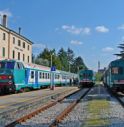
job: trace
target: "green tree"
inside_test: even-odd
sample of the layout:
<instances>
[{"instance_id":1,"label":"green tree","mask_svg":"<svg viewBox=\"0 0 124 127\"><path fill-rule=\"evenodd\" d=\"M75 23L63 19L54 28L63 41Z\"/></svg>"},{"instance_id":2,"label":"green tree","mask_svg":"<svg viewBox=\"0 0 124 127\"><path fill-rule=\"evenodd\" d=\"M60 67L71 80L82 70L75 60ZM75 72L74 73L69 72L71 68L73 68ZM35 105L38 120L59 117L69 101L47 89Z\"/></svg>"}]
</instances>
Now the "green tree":
<instances>
[{"instance_id":1,"label":"green tree","mask_svg":"<svg viewBox=\"0 0 124 127\"><path fill-rule=\"evenodd\" d=\"M50 60L50 55L51 53L48 48L46 48L36 57L39 58Z\"/></svg>"},{"instance_id":2,"label":"green tree","mask_svg":"<svg viewBox=\"0 0 124 127\"><path fill-rule=\"evenodd\" d=\"M72 72L78 73L77 72L82 69L87 69L86 65L85 65L81 56L79 56L75 58L73 65Z\"/></svg>"},{"instance_id":3,"label":"green tree","mask_svg":"<svg viewBox=\"0 0 124 127\"><path fill-rule=\"evenodd\" d=\"M97 81L101 81L103 74L98 72L95 74L95 80Z\"/></svg>"},{"instance_id":4,"label":"green tree","mask_svg":"<svg viewBox=\"0 0 124 127\"><path fill-rule=\"evenodd\" d=\"M121 49L120 53L116 54L113 55L115 55L121 57L119 58L124 58L124 44L121 44L117 47Z\"/></svg>"},{"instance_id":5,"label":"green tree","mask_svg":"<svg viewBox=\"0 0 124 127\"><path fill-rule=\"evenodd\" d=\"M72 71L72 67L74 60L74 53L72 49L68 48L67 51L68 63L68 70L71 71Z\"/></svg>"},{"instance_id":6,"label":"green tree","mask_svg":"<svg viewBox=\"0 0 124 127\"><path fill-rule=\"evenodd\" d=\"M87 68L83 61L82 57L78 56L79 57L74 58L75 54L74 56L74 51L72 49L68 48L66 52L62 47L60 50L59 50L57 54L56 55L56 50L54 49L50 50L47 48L45 48L36 58L34 57L35 60L34 60L36 64L38 64L48 66L50 67L51 65L51 58L52 60L52 64L54 67L55 65L57 69L67 71L71 70L69 71L76 73L78 73L76 72L80 69L83 69Z\"/></svg>"},{"instance_id":7,"label":"green tree","mask_svg":"<svg viewBox=\"0 0 124 127\"><path fill-rule=\"evenodd\" d=\"M61 63L61 70L68 71L68 59L67 52L62 48L61 48L58 53L58 58L60 59Z\"/></svg>"},{"instance_id":8,"label":"green tree","mask_svg":"<svg viewBox=\"0 0 124 127\"><path fill-rule=\"evenodd\" d=\"M49 66L49 61L47 59L37 58L35 60L35 64L44 65L45 66Z\"/></svg>"}]
</instances>

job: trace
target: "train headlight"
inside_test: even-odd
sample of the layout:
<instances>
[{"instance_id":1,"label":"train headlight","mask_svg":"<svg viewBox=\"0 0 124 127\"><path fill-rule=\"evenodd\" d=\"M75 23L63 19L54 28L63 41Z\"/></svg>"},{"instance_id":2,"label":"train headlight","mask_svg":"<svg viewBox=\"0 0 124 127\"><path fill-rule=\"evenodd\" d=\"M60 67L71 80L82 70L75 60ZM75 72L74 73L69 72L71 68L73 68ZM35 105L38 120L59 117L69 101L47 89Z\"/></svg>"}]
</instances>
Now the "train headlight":
<instances>
[{"instance_id":1,"label":"train headlight","mask_svg":"<svg viewBox=\"0 0 124 127\"><path fill-rule=\"evenodd\" d=\"M7 77L10 79L12 79L12 76L10 75Z\"/></svg>"}]
</instances>

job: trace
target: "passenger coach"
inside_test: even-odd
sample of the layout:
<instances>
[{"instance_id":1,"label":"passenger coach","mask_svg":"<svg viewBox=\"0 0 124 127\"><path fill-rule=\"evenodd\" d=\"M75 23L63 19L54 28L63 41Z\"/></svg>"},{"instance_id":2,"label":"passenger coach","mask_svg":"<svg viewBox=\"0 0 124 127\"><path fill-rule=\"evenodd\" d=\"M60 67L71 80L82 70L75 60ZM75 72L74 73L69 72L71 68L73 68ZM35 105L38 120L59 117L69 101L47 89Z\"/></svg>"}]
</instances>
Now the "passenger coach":
<instances>
[{"instance_id":1,"label":"passenger coach","mask_svg":"<svg viewBox=\"0 0 124 127\"><path fill-rule=\"evenodd\" d=\"M51 72L49 67L33 64L26 64L19 61L13 60L4 60L0 61L0 93L6 92L23 91L23 90L28 88L29 89L38 89L42 87L50 86L51 82ZM56 86L60 86L61 84L66 85L70 83L70 79L72 79L78 75L71 73L63 71L57 70L53 72L52 71L54 83Z\"/></svg>"},{"instance_id":2,"label":"passenger coach","mask_svg":"<svg viewBox=\"0 0 124 127\"><path fill-rule=\"evenodd\" d=\"M103 76L103 83L112 89L112 90L117 91L124 91L124 59L118 59L116 60L115 60L111 62L110 63Z\"/></svg>"}]
</instances>

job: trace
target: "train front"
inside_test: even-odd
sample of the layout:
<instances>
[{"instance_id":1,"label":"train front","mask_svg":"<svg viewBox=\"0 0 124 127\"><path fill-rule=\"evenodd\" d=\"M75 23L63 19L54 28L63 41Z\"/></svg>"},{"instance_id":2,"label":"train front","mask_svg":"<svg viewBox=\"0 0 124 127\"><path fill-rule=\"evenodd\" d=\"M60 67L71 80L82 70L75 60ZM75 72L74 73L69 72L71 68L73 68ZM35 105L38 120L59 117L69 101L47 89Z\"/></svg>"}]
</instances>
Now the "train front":
<instances>
[{"instance_id":1,"label":"train front","mask_svg":"<svg viewBox=\"0 0 124 127\"><path fill-rule=\"evenodd\" d=\"M13 74L14 65L14 61L10 61L5 60L1 61L0 62L0 94L11 92L15 91L14 90Z\"/></svg>"},{"instance_id":2,"label":"train front","mask_svg":"<svg viewBox=\"0 0 124 127\"><path fill-rule=\"evenodd\" d=\"M81 70L79 73L79 86L82 87L90 87L94 85L93 76L93 71L89 70Z\"/></svg>"}]
</instances>

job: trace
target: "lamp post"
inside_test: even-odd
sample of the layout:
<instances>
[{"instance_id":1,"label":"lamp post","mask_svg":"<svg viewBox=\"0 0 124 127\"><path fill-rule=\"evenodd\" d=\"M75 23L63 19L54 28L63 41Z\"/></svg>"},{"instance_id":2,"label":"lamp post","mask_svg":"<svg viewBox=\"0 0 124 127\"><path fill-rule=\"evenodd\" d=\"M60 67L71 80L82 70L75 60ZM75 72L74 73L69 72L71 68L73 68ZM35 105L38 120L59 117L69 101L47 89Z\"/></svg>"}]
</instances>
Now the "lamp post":
<instances>
[{"instance_id":1,"label":"lamp post","mask_svg":"<svg viewBox=\"0 0 124 127\"><path fill-rule=\"evenodd\" d=\"M79 72L79 66L77 66L77 72Z\"/></svg>"},{"instance_id":2,"label":"lamp post","mask_svg":"<svg viewBox=\"0 0 124 127\"><path fill-rule=\"evenodd\" d=\"M53 54L51 54L51 68L52 66L52 58Z\"/></svg>"},{"instance_id":3,"label":"lamp post","mask_svg":"<svg viewBox=\"0 0 124 127\"><path fill-rule=\"evenodd\" d=\"M50 89L53 90L54 90L54 73L52 69L53 69L52 60L53 53L52 55L51 53L51 80Z\"/></svg>"},{"instance_id":4,"label":"lamp post","mask_svg":"<svg viewBox=\"0 0 124 127\"><path fill-rule=\"evenodd\" d=\"M70 71L70 61L69 63L69 73Z\"/></svg>"}]
</instances>

